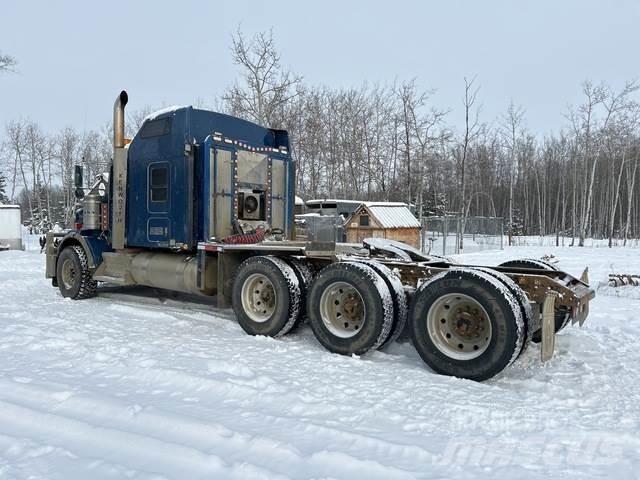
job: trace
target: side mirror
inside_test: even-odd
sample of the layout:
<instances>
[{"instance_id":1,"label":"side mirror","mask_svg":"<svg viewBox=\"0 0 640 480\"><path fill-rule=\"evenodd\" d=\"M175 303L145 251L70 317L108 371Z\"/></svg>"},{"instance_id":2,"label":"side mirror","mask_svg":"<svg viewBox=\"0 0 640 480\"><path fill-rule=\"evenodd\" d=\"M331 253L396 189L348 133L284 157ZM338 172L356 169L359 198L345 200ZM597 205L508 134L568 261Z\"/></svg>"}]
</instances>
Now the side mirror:
<instances>
[{"instance_id":1,"label":"side mirror","mask_svg":"<svg viewBox=\"0 0 640 480\"><path fill-rule=\"evenodd\" d=\"M84 198L83 181L83 167L80 165L75 165L74 176L75 196L78 198Z\"/></svg>"}]
</instances>

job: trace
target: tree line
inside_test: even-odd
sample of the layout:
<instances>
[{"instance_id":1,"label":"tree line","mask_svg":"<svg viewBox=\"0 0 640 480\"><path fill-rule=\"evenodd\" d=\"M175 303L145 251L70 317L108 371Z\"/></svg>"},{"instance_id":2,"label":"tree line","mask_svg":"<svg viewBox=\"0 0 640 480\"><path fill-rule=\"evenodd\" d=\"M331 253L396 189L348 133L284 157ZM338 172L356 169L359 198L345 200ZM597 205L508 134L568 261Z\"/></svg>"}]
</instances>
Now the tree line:
<instances>
[{"instance_id":1,"label":"tree line","mask_svg":"<svg viewBox=\"0 0 640 480\"><path fill-rule=\"evenodd\" d=\"M461 78L462 119L434 103L435 91L422 88L414 78L385 85L369 84L351 88L334 88L310 83L283 65L271 32L261 32L248 39L239 31L232 37L231 54L238 68L237 81L220 95L214 108L261 124L290 131L292 154L297 162L297 193L305 199L335 197L361 200L404 201L415 205L417 216L469 215L505 217L508 235L551 235L572 237L571 244L582 245L587 237L625 240L640 237L640 198L635 193L638 188L638 157L640 153L640 107L637 100L638 83L630 81L619 89L586 81L581 85L582 101L564 111L566 126L557 132L543 136L527 129L525 109L512 101L497 119L483 119L480 110L482 92L478 78ZM0 176L4 176L6 197L21 204L34 224L57 222L69 226L73 219L73 164L83 164L87 178L105 170L111 158L111 125L106 122L103 128L82 133L70 128L51 134L44 133L35 122L17 119L5 125L0 160ZM128 135L133 135L151 108L127 113Z\"/></svg>"}]
</instances>

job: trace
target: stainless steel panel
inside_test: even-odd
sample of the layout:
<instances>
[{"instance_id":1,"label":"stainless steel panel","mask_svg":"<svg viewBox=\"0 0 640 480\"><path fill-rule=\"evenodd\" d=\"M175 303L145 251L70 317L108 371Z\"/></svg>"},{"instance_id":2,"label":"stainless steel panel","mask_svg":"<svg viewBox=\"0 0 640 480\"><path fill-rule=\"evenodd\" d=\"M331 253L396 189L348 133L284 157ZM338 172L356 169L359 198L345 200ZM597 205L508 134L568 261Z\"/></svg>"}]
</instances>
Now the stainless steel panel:
<instances>
[{"instance_id":1,"label":"stainless steel panel","mask_svg":"<svg viewBox=\"0 0 640 480\"><path fill-rule=\"evenodd\" d=\"M233 169L232 152L227 150L217 149L215 152L217 165L216 180L214 194L214 206L215 210L214 221L214 235L218 240L232 234L231 221L232 221L233 189Z\"/></svg>"},{"instance_id":2,"label":"stainless steel panel","mask_svg":"<svg viewBox=\"0 0 640 480\"><path fill-rule=\"evenodd\" d=\"M238 181L262 185L266 185L267 179L267 165L268 159L264 154L240 150L237 153L238 175Z\"/></svg>"},{"instance_id":3,"label":"stainless steel panel","mask_svg":"<svg viewBox=\"0 0 640 480\"><path fill-rule=\"evenodd\" d=\"M272 174L271 197L272 198L271 209L272 220L271 222L272 228L279 228L284 230L286 225L286 174L287 174L284 162L279 160L272 160Z\"/></svg>"}]
</instances>

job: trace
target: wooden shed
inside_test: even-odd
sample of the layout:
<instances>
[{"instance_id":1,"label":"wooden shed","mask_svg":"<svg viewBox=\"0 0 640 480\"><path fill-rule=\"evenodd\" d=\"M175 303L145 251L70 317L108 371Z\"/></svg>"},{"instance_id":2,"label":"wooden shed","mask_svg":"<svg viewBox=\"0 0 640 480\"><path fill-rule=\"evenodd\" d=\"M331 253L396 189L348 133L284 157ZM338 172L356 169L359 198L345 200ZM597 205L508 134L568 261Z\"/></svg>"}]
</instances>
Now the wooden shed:
<instances>
[{"instance_id":1,"label":"wooden shed","mask_svg":"<svg viewBox=\"0 0 640 480\"><path fill-rule=\"evenodd\" d=\"M361 243L363 239L372 237L389 239L403 242L416 248L420 248L420 223L412 213L406 204L395 202L385 202L381 203L365 202L357 208L345 223L347 242L352 243Z\"/></svg>"}]
</instances>

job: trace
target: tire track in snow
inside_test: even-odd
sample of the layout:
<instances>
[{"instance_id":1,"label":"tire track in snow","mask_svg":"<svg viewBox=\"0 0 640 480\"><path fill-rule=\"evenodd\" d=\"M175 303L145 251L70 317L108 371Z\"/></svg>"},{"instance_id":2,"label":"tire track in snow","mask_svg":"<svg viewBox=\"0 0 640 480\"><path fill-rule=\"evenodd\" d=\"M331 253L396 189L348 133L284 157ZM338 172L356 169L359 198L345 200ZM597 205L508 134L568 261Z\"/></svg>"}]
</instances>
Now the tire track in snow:
<instances>
[{"instance_id":1,"label":"tire track in snow","mask_svg":"<svg viewBox=\"0 0 640 480\"><path fill-rule=\"evenodd\" d=\"M29 436L44 444L65 448L82 457L104 458L114 463L131 467L138 470L163 472L177 478L215 478L226 472L227 466L218 456L181 445L113 428L97 426L90 423L0 400L0 424L3 432L13 436Z\"/></svg>"},{"instance_id":2,"label":"tire track in snow","mask_svg":"<svg viewBox=\"0 0 640 480\"><path fill-rule=\"evenodd\" d=\"M379 480L413 478L412 474L367 458L373 453L383 457L403 456L423 464L432 456L418 447L394 444L346 431L307 423L300 424L294 419L265 416L266 423L279 426L276 430L285 434L283 439L237 432L220 424L154 408L150 409L136 408L118 399L99 397L85 392L77 394L71 393L68 385L26 385L0 379L0 425L5 425L5 415L19 415L30 424L45 422L49 428L32 432L34 438L78 453L78 443L68 443L69 437L62 436L59 444L50 430L78 431L80 439L98 436L106 441L95 448L112 450L115 443L136 444L130 455L137 460L132 464L118 454L105 456L109 461L141 469L155 458L140 457L140 452L154 448L164 459L162 472L182 471L187 465L195 475L208 474L212 466L207 452L216 452L214 466L221 471L228 467L232 474L239 465L244 465L242 479L249 463L254 473L267 474L267 478L275 478L277 472L286 476L289 471L298 472L313 469L321 476L344 478L354 478L355 472L366 473L366 478ZM334 445L337 438L352 446L341 452L326 448L305 455L289 442L292 434L298 434L300 439L313 438L316 442L323 437L322 445ZM182 460L174 465L167 456L170 452ZM221 458L236 460L227 467ZM357 458L358 452L365 454L365 458ZM87 442L81 441L82 450Z\"/></svg>"}]
</instances>

